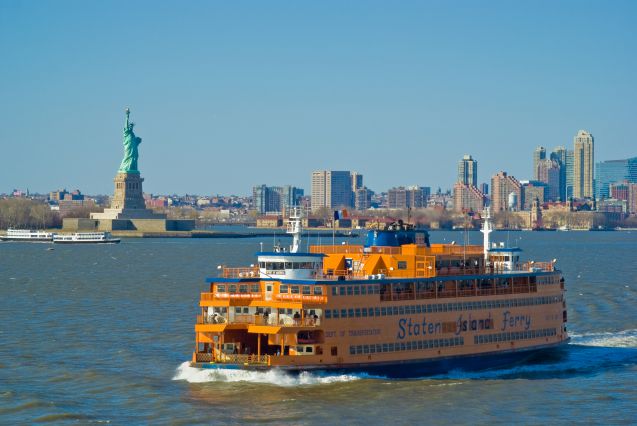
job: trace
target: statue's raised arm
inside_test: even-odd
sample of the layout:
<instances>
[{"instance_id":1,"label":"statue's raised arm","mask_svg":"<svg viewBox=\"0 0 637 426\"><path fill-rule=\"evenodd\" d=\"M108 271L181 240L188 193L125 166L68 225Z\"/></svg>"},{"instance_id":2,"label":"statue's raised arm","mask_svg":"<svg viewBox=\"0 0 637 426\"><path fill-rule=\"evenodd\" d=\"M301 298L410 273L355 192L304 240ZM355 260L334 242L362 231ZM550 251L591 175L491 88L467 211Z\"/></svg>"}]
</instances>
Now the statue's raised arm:
<instances>
[{"instance_id":1,"label":"statue's raised arm","mask_svg":"<svg viewBox=\"0 0 637 426\"><path fill-rule=\"evenodd\" d=\"M141 138L137 137L134 133L134 123L129 120L130 111L127 107L125 111L126 119L123 135L124 157L120 166L119 171L121 173L139 173L137 164L138 158L138 146L141 142Z\"/></svg>"}]
</instances>

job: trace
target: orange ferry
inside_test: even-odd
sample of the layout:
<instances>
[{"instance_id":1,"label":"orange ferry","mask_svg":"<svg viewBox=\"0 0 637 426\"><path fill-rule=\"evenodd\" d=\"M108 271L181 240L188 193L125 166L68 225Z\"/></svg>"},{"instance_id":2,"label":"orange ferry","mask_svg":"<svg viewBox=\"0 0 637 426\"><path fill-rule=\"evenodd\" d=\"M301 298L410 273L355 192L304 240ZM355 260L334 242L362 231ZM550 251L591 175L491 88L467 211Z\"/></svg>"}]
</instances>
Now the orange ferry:
<instances>
[{"instance_id":1,"label":"orange ferry","mask_svg":"<svg viewBox=\"0 0 637 426\"><path fill-rule=\"evenodd\" d=\"M311 246L308 252L299 252L301 229L301 211L295 209L288 223L288 231L294 238L291 248L257 253L258 264L243 268L223 268L219 277L206 279L210 289L201 295L192 365L200 368L281 369L294 371L313 370L356 370L396 377L411 377L441 373L454 369L485 369L522 361L543 351L549 350L568 342L564 279L554 262L520 262L520 249L488 242L492 230L488 210L484 214L483 245L430 244L428 232L400 222L381 230L369 231L365 245L331 245Z\"/></svg>"}]
</instances>

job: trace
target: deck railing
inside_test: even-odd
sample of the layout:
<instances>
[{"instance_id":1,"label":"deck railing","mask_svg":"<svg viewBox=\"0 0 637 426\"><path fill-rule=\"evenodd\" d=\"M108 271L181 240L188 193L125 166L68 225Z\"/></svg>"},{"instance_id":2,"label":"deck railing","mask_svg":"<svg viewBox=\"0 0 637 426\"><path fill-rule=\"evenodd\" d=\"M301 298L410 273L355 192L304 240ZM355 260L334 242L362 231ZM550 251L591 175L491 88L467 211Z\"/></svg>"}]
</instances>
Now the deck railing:
<instances>
[{"instance_id":1,"label":"deck railing","mask_svg":"<svg viewBox=\"0 0 637 426\"><path fill-rule=\"evenodd\" d=\"M222 274L223 278L258 278L260 274L259 268L255 266L256 267L242 267L234 268L224 267Z\"/></svg>"},{"instance_id":2,"label":"deck railing","mask_svg":"<svg viewBox=\"0 0 637 426\"><path fill-rule=\"evenodd\" d=\"M197 324L240 324L266 326L295 327L317 327L321 326L321 318L306 317L302 318L295 318L291 316L283 314L279 314L275 312L267 316L262 315L244 314L231 314L230 318L219 316L211 316L197 315Z\"/></svg>"},{"instance_id":3,"label":"deck railing","mask_svg":"<svg viewBox=\"0 0 637 426\"><path fill-rule=\"evenodd\" d=\"M225 354L215 349L214 353L204 352L195 354L195 358L196 362L209 362L235 364L268 365L269 363L269 355L238 354Z\"/></svg>"}]
</instances>

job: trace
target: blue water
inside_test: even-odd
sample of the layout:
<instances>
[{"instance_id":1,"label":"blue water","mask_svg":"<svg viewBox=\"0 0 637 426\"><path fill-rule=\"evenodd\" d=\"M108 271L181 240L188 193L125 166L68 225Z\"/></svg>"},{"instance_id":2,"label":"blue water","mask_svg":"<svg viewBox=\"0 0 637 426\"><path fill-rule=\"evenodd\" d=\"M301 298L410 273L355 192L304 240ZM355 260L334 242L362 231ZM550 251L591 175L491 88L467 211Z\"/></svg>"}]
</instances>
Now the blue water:
<instances>
[{"instance_id":1,"label":"blue water","mask_svg":"<svg viewBox=\"0 0 637 426\"><path fill-rule=\"evenodd\" d=\"M336 423L373 424L457 423L462 424L525 423L634 423L637 418L637 287L637 232L496 232L495 237L524 247L526 257L545 261L555 257L567 280L568 325L573 342L550 358L511 368L473 373L456 371L440 376L403 381L363 375L305 373L292 376L280 372L202 371L187 366L195 343L193 327L200 292L205 290L204 277L215 273L218 264L237 266L252 263L260 242L269 247L269 239L128 239L119 245L51 247L45 244L0 243L0 424L47 422L55 423L172 424L332 424ZM433 232L432 242L464 241L461 232ZM471 232L472 243L480 243L481 235Z\"/></svg>"}]
</instances>

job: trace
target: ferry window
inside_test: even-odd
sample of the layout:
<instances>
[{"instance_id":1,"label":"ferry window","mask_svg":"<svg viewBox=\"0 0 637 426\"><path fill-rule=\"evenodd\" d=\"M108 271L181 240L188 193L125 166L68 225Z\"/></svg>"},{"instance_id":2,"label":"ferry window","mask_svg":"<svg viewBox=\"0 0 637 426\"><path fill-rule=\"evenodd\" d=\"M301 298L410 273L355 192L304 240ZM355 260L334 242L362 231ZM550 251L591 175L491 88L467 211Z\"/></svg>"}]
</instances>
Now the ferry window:
<instances>
[{"instance_id":1,"label":"ferry window","mask_svg":"<svg viewBox=\"0 0 637 426\"><path fill-rule=\"evenodd\" d=\"M361 286L360 291L361 295L366 295L366 286L362 285L364 286Z\"/></svg>"},{"instance_id":2,"label":"ferry window","mask_svg":"<svg viewBox=\"0 0 637 426\"><path fill-rule=\"evenodd\" d=\"M314 289L314 295L321 295L323 294L322 289L323 288L319 286L315 286Z\"/></svg>"},{"instance_id":3,"label":"ferry window","mask_svg":"<svg viewBox=\"0 0 637 426\"><path fill-rule=\"evenodd\" d=\"M218 284L217 287L217 292L224 293L225 293L226 290L225 285L222 285Z\"/></svg>"},{"instance_id":4,"label":"ferry window","mask_svg":"<svg viewBox=\"0 0 637 426\"><path fill-rule=\"evenodd\" d=\"M333 356L337 356L338 352L337 346L332 346L331 349L331 355Z\"/></svg>"},{"instance_id":5,"label":"ferry window","mask_svg":"<svg viewBox=\"0 0 637 426\"><path fill-rule=\"evenodd\" d=\"M355 355L355 346L350 346L349 353L350 351L350 355Z\"/></svg>"},{"instance_id":6,"label":"ferry window","mask_svg":"<svg viewBox=\"0 0 637 426\"><path fill-rule=\"evenodd\" d=\"M284 265L284 269L293 269L293 266L291 262L285 262Z\"/></svg>"},{"instance_id":7,"label":"ferry window","mask_svg":"<svg viewBox=\"0 0 637 426\"><path fill-rule=\"evenodd\" d=\"M369 346L369 352L372 353L376 353L376 346L377 345L373 344Z\"/></svg>"},{"instance_id":8,"label":"ferry window","mask_svg":"<svg viewBox=\"0 0 637 426\"><path fill-rule=\"evenodd\" d=\"M387 352L389 351L388 346L388 344L384 343L382 345L382 352Z\"/></svg>"},{"instance_id":9,"label":"ferry window","mask_svg":"<svg viewBox=\"0 0 637 426\"><path fill-rule=\"evenodd\" d=\"M332 313L333 318L338 319L339 317L339 311L336 309L335 308L332 312Z\"/></svg>"},{"instance_id":10,"label":"ferry window","mask_svg":"<svg viewBox=\"0 0 637 426\"><path fill-rule=\"evenodd\" d=\"M354 293L353 292L352 286L347 286L347 295L350 296Z\"/></svg>"},{"instance_id":11,"label":"ferry window","mask_svg":"<svg viewBox=\"0 0 637 426\"><path fill-rule=\"evenodd\" d=\"M337 287L332 287L332 291L331 292L332 296L336 296L338 292L338 291Z\"/></svg>"},{"instance_id":12,"label":"ferry window","mask_svg":"<svg viewBox=\"0 0 637 426\"><path fill-rule=\"evenodd\" d=\"M380 308L376 307L375 309L374 307L374 313L376 317L380 316Z\"/></svg>"},{"instance_id":13,"label":"ferry window","mask_svg":"<svg viewBox=\"0 0 637 426\"><path fill-rule=\"evenodd\" d=\"M428 313L432 313L432 305L427 305L426 308L426 312Z\"/></svg>"},{"instance_id":14,"label":"ferry window","mask_svg":"<svg viewBox=\"0 0 637 426\"><path fill-rule=\"evenodd\" d=\"M325 318L327 319L331 319L331 309L330 311L329 309L325 311Z\"/></svg>"},{"instance_id":15,"label":"ferry window","mask_svg":"<svg viewBox=\"0 0 637 426\"><path fill-rule=\"evenodd\" d=\"M383 307L381 309L381 316L386 316L386 309L387 308Z\"/></svg>"},{"instance_id":16,"label":"ferry window","mask_svg":"<svg viewBox=\"0 0 637 426\"><path fill-rule=\"evenodd\" d=\"M340 287L339 288L339 294L340 296L344 296L346 294L346 290L344 286Z\"/></svg>"},{"instance_id":17,"label":"ferry window","mask_svg":"<svg viewBox=\"0 0 637 426\"><path fill-rule=\"evenodd\" d=\"M232 293L236 293L237 289L235 284L230 284L229 287L229 292Z\"/></svg>"},{"instance_id":18,"label":"ferry window","mask_svg":"<svg viewBox=\"0 0 637 426\"><path fill-rule=\"evenodd\" d=\"M362 308L362 317L367 317L368 312L367 308ZM373 312L372 310L371 312Z\"/></svg>"},{"instance_id":19,"label":"ferry window","mask_svg":"<svg viewBox=\"0 0 637 426\"><path fill-rule=\"evenodd\" d=\"M363 352L364 354L368 354L369 352L369 345L363 345Z\"/></svg>"},{"instance_id":20,"label":"ferry window","mask_svg":"<svg viewBox=\"0 0 637 426\"><path fill-rule=\"evenodd\" d=\"M240 285L239 288L239 292L242 293L247 293L248 291L248 286L246 285Z\"/></svg>"},{"instance_id":21,"label":"ferry window","mask_svg":"<svg viewBox=\"0 0 637 426\"><path fill-rule=\"evenodd\" d=\"M260 288L259 284L253 284L251 287L251 291L252 293L256 293L260 292Z\"/></svg>"},{"instance_id":22,"label":"ferry window","mask_svg":"<svg viewBox=\"0 0 637 426\"><path fill-rule=\"evenodd\" d=\"M271 292L273 288L273 286L269 284L267 285L266 286L266 291Z\"/></svg>"},{"instance_id":23,"label":"ferry window","mask_svg":"<svg viewBox=\"0 0 637 426\"><path fill-rule=\"evenodd\" d=\"M399 309L399 315L403 315L405 314L404 307L405 306L400 306Z\"/></svg>"},{"instance_id":24,"label":"ferry window","mask_svg":"<svg viewBox=\"0 0 637 426\"><path fill-rule=\"evenodd\" d=\"M347 310L345 309L341 309L341 318L347 318Z\"/></svg>"},{"instance_id":25,"label":"ferry window","mask_svg":"<svg viewBox=\"0 0 637 426\"><path fill-rule=\"evenodd\" d=\"M305 350L306 353L312 353L313 351L313 347L309 346L307 346Z\"/></svg>"},{"instance_id":26,"label":"ferry window","mask_svg":"<svg viewBox=\"0 0 637 426\"><path fill-rule=\"evenodd\" d=\"M417 343L417 349L423 349L423 343L420 339Z\"/></svg>"},{"instance_id":27,"label":"ferry window","mask_svg":"<svg viewBox=\"0 0 637 426\"><path fill-rule=\"evenodd\" d=\"M355 316L357 317L361 317L361 310L360 308L356 308L355 311Z\"/></svg>"},{"instance_id":28,"label":"ferry window","mask_svg":"<svg viewBox=\"0 0 637 426\"><path fill-rule=\"evenodd\" d=\"M405 343L401 343L400 346L400 350L405 351L406 349L406 345Z\"/></svg>"},{"instance_id":29,"label":"ferry window","mask_svg":"<svg viewBox=\"0 0 637 426\"><path fill-rule=\"evenodd\" d=\"M241 307L235 307L235 313L237 314L241 314Z\"/></svg>"},{"instance_id":30,"label":"ferry window","mask_svg":"<svg viewBox=\"0 0 637 426\"><path fill-rule=\"evenodd\" d=\"M294 294L299 294L300 290L299 286L293 286L295 285L291 286L291 293Z\"/></svg>"},{"instance_id":31,"label":"ferry window","mask_svg":"<svg viewBox=\"0 0 637 426\"><path fill-rule=\"evenodd\" d=\"M405 261L398 261L397 264L397 269L402 270L408 269L407 268L407 262Z\"/></svg>"},{"instance_id":32,"label":"ferry window","mask_svg":"<svg viewBox=\"0 0 637 426\"><path fill-rule=\"evenodd\" d=\"M361 345L357 345L356 348L356 354L362 354L362 347Z\"/></svg>"},{"instance_id":33,"label":"ferry window","mask_svg":"<svg viewBox=\"0 0 637 426\"><path fill-rule=\"evenodd\" d=\"M398 307L394 306L393 309L393 315L398 315L399 309Z\"/></svg>"},{"instance_id":34,"label":"ferry window","mask_svg":"<svg viewBox=\"0 0 637 426\"><path fill-rule=\"evenodd\" d=\"M305 295L311 295L311 290L310 286L303 286L302 290L302 294Z\"/></svg>"},{"instance_id":35,"label":"ferry window","mask_svg":"<svg viewBox=\"0 0 637 426\"><path fill-rule=\"evenodd\" d=\"M286 284L282 284L281 283L279 292L282 293L288 293L288 285Z\"/></svg>"},{"instance_id":36,"label":"ferry window","mask_svg":"<svg viewBox=\"0 0 637 426\"><path fill-rule=\"evenodd\" d=\"M348 316L349 318L353 318L354 316L354 310L353 308L349 308L348 311Z\"/></svg>"},{"instance_id":37,"label":"ferry window","mask_svg":"<svg viewBox=\"0 0 637 426\"><path fill-rule=\"evenodd\" d=\"M359 295L360 293L360 286L353 286L353 294L355 295Z\"/></svg>"}]
</instances>

